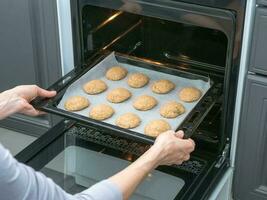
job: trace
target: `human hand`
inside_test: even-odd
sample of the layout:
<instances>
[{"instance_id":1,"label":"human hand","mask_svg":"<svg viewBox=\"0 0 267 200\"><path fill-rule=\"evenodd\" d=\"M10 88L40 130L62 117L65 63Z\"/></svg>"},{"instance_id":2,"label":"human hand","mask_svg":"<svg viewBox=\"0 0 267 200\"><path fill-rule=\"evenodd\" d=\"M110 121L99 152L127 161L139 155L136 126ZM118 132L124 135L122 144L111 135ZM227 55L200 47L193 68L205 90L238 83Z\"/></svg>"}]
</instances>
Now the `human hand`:
<instances>
[{"instance_id":1,"label":"human hand","mask_svg":"<svg viewBox=\"0 0 267 200\"><path fill-rule=\"evenodd\" d=\"M35 85L20 85L22 86L18 86L12 89L12 92L20 99L20 103L18 112L20 112L20 113L32 116L37 116L44 113L36 109L29 103L37 97L41 97L50 98L56 95L56 91L48 91L39 87Z\"/></svg>"},{"instance_id":2,"label":"human hand","mask_svg":"<svg viewBox=\"0 0 267 200\"><path fill-rule=\"evenodd\" d=\"M125 169L113 176L108 179L118 186L122 192L123 196L123 199L129 199L131 195L144 178L154 169L160 165L165 165L180 164L184 161L190 159L190 153L194 150L195 144L192 139L182 139L184 135L183 131L179 131L176 133L173 131L167 131L167 132L160 134L157 138L153 146L141 156L134 162Z\"/></svg>"},{"instance_id":3,"label":"human hand","mask_svg":"<svg viewBox=\"0 0 267 200\"><path fill-rule=\"evenodd\" d=\"M167 132L160 134L157 138L154 144L149 151L151 151L153 156L155 156L156 162L156 166L162 165L183 164L181 163L190 159L190 153L194 150L195 146L194 140L190 139L183 139L184 134L183 131L179 131L175 133L174 131L167 131Z\"/></svg>"},{"instance_id":4,"label":"human hand","mask_svg":"<svg viewBox=\"0 0 267 200\"><path fill-rule=\"evenodd\" d=\"M0 118L3 118L17 112L31 116L36 116L44 113L40 111L35 109L30 103L32 100L39 96L41 97L50 98L56 95L56 91L48 91L41 88L35 85L22 85L14 88L1 93L0 104Z\"/></svg>"},{"instance_id":5,"label":"human hand","mask_svg":"<svg viewBox=\"0 0 267 200\"><path fill-rule=\"evenodd\" d=\"M122 0L123 4L124 3L122 7L121 6L120 10L130 12L137 13L141 13L142 9L142 6L138 3L134 2L130 2L126 0Z\"/></svg>"}]
</instances>

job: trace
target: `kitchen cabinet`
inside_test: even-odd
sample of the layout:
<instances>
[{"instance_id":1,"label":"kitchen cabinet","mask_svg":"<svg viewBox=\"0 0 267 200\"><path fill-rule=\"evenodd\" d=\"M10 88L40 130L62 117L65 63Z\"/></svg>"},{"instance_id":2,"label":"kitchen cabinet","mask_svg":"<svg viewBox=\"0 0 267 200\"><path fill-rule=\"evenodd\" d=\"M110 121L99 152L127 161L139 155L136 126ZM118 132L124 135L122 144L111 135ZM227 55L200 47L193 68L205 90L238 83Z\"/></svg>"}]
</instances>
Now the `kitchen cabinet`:
<instances>
[{"instance_id":1,"label":"kitchen cabinet","mask_svg":"<svg viewBox=\"0 0 267 200\"><path fill-rule=\"evenodd\" d=\"M236 200L267 200L267 124L266 126L267 118L267 61L266 57L267 43L266 37L267 33L267 15L266 0L258 0L256 6L256 0L253 4L253 18L251 22L251 26L248 28L249 36L246 38L250 38L244 46L248 46L247 56L249 59L246 65L246 71L244 92L239 126L235 166L233 186L233 195Z\"/></svg>"},{"instance_id":2,"label":"kitchen cabinet","mask_svg":"<svg viewBox=\"0 0 267 200\"><path fill-rule=\"evenodd\" d=\"M234 185L235 195L235 199L246 200L262 200L267 199L267 128L267 77L265 77L254 75L248 75L246 83L241 122L240 126L236 165Z\"/></svg>"},{"instance_id":3,"label":"kitchen cabinet","mask_svg":"<svg viewBox=\"0 0 267 200\"><path fill-rule=\"evenodd\" d=\"M257 3L260 5L267 5L267 0L257 0Z\"/></svg>"},{"instance_id":4,"label":"kitchen cabinet","mask_svg":"<svg viewBox=\"0 0 267 200\"><path fill-rule=\"evenodd\" d=\"M0 64L0 77L1 81L0 90L1 91L11 88L17 85L26 84L36 84L42 87L47 87L61 76L60 52L58 35L56 1L52 0L2 0L0 3ZM21 132L26 132L33 135L39 134L47 130L52 125L55 120L55 118L51 116L45 116L37 118L32 118L21 115L15 115L0 122L0 126L6 127Z\"/></svg>"},{"instance_id":5,"label":"kitchen cabinet","mask_svg":"<svg viewBox=\"0 0 267 200\"><path fill-rule=\"evenodd\" d=\"M267 58L266 54L267 48L267 8L263 7L257 7L256 9L256 13L255 17L253 34L252 39L252 50L250 60L250 71L261 74L267 75ZM263 2L267 3L267 1L266 0Z\"/></svg>"}]
</instances>

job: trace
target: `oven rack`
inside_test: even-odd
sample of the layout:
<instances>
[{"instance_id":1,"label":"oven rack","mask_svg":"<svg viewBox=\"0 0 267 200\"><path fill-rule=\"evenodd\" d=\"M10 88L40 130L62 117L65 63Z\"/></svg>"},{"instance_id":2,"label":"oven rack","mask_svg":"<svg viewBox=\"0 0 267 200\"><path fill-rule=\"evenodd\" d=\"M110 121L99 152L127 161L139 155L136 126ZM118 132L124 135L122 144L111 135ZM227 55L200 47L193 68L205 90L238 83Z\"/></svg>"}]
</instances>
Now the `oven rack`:
<instances>
[{"instance_id":1,"label":"oven rack","mask_svg":"<svg viewBox=\"0 0 267 200\"><path fill-rule=\"evenodd\" d=\"M68 130L67 129L66 135L73 136L80 139L84 140L101 145L105 147L111 148L119 151L139 157L140 156L146 151L150 148L150 145L144 144L130 140L127 140L118 136L114 136L107 134L92 127L76 124ZM171 167L177 168L181 170L195 174L200 174L202 170L205 166L205 162L200 160L197 160L193 158L188 161L185 162L180 165L174 165Z\"/></svg>"}]
</instances>

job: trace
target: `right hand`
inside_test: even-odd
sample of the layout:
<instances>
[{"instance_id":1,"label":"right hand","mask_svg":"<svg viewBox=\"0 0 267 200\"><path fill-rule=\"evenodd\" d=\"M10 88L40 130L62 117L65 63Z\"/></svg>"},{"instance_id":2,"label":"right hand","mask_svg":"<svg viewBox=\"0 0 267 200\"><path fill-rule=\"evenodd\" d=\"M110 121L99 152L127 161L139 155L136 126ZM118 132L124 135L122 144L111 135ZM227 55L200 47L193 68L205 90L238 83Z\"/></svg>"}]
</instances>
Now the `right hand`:
<instances>
[{"instance_id":1,"label":"right hand","mask_svg":"<svg viewBox=\"0 0 267 200\"><path fill-rule=\"evenodd\" d=\"M156 155L157 162L157 166L162 165L168 165L179 164L177 165L183 164L181 163L190 159L190 153L194 150L195 146L194 140L190 139L183 139L184 134L183 131L179 131L175 133L174 131L167 131L167 132L160 134L157 138L154 144L149 151L153 151L153 155Z\"/></svg>"}]
</instances>

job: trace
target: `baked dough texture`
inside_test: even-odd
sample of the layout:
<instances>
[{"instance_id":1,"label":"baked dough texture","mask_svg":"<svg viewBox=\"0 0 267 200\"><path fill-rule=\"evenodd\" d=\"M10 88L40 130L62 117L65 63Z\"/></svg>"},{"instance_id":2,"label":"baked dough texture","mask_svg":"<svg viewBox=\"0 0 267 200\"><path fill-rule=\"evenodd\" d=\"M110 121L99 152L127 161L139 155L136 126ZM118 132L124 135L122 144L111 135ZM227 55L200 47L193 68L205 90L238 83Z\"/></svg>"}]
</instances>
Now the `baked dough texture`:
<instances>
[{"instance_id":1,"label":"baked dough texture","mask_svg":"<svg viewBox=\"0 0 267 200\"><path fill-rule=\"evenodd\" d=\"M157 105L158 102L157 101L154 97L147 95L143 95L138 97L137 97L133 103L133 107L138 110L145 111L149 110L153 108Z\"/></svg>"},{"instance_id":2,"label":"baked dough texture","mask_svg":"<svg viewBox=\"0 0 267 200\"><path fill-rule=\"evenodd\" d=\"M185 102L190 102L188 103L196 101L201 97L202 93L200 90L194 87L185 87L187 88L183 88L179 93L179 96L180 100L184 101Z\"/></svg>"},{"instance_id":3,"label":"baked dough texture","mask_svg":"<svg viewBox=\"0 0 267 200\"><path fill-rule=\"evenodd\" d=\"M109 69L108 70L106 73L106 78L113 81L117 81L122 79L125 78L128 72L126 69L120 66L114 66Z\"/></svg>"},{"instance_id":4,"label":"baked dough texture","mask_svg":"<svg viewBox=\"0 0 267 200\"><path fill-rule=\"evenodd\" d=\"M117 126L128 129L134 128L138 126L139 126L139 125L141 121L141 120L138 115L137 115L133 113L126 113L122 115L117 118L116 122L115 122Z\"/></svg>"},{"instance_id":5,"label":"baked dough texture","mask_svg":"<svg viewBox=\"0 0 267 200\"><path fill-rule=\"evenodd\" d=\"M185 110L184 106L180 103L173 101L169 101L171 102L168 102L161 107L160 112L161 116L165 117L166 118L175 118L180 115L184 113L185 111Z\"/></svg>"},{"instance_id":6,"label":"baked dough texture","mask_svg":"<svg viewBox=\"0 0 267 200\"><path fill-rule=\"evenodd\" d=\"M162 119L157 119L159 120L154 120L149 122L145 127L145 134L149 136L156 137L162 133L171 129L171 125L170 127L169 123Z\"/></svg>"},{"instance_id":7,"label":"baked dough texture","mask_svg":"<svg viewBox=\"0 0 267 200\"><path fill-rule=\"evenodd\" d=\"M104 104L101 104L94 106L91 110L89 114L89 118L90 117L97 120L101 120L101 121L109 118L114 114L114 110L111 106Z\"/></svg>"},{"instance_id":8,"label":"baked dough texture","mask_svg":"<svg viewBox=\"0 0 267 200\"><path fill-rule=\"evenodd\" d=\"M71 111L78 111L83 109L89 106L90 104L89 100L87 98L80 96L73 96L69 98L68 98L65 103L64 106L66 110Z\"/></svg>"},{"instance_id":9,"label":"baked dough texture","mask_svg":"<svg viewBox=\"0 0 267 200\"><path fill-rule=\"evenodd\" d=\"M169 92L175 88L175 84L172 82L168 80L159 80L155 82L154 82L152 86L152 90L154 93L161 94L165 94Z\"/></svg>"},{"instance_id":10,"label":"baked dough texture","mask_svg":"<svg viewBox=\"0 0 267 200\"><path fill-rule=\"evenodd\" d=\"M92 80L83 85L83 90L88 94L95 95L93 94L98 94L104 92L107 88L107 86L105 82L101 80Z\"/></svg>"},{"instance_id":11,"label":"baked dough texture","mask_svg":"<svg viewBox=\"0 0 267 200\"><path fill-rule=\"evenodd\" d=\"M107 99L109 102L116 103L120 103L124 101L125 101L130 98L132 94L131 93L130 91L124 88L117 88L111 91L107 94Z\"/></svg>"},{"instance_id":12,"label":"baked dough texture","mask_svg":"<svg viewBox=\"0 0 267 200\"><path fill-rule=\"evenodd\" d=\"M127 82L129 86L135 88L139 88L144 87L147 83L148 85L149 79L150 78L146 75L142 73L133 73L135 74L131 74L129 77Z\"/></svg>"}]
</instances>

